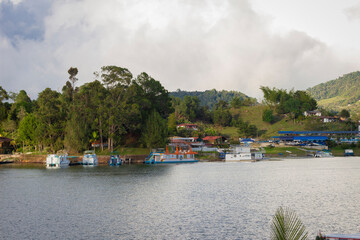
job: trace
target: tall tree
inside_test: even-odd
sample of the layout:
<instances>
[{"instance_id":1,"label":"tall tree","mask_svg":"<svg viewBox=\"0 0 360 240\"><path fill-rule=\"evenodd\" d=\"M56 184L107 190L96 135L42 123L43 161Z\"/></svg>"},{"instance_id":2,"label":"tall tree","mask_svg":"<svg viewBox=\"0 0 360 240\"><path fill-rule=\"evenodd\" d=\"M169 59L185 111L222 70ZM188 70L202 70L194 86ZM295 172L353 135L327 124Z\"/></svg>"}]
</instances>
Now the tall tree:
<instances>
[{"instance_id":1,"label":"tall tree","mask_svg":"<svg viewBox=\"0 0 360 240\"><path fill-rule=\"evenodd\" d=\"M37 120L33 113L27 115L20 121L18 129L18 137L21 142L23 142L23 145L32 145L36 146L37 144L36 134Z\"/></svg>"},{"instance_id":2,"label":"tall tree","mask_svg":"<svg viewBox=\"0 0 360 240\"><path fill-rule=\"evenodd\" d=\"M7 92L0 86L0 122L7 118L8 107L3 102L3 101L8 99L9 97Z\"/></svg>"},{"instance_id":3,"label":"tall tree","mask_svg":"<svg viewBox=\"0 0 360 240\"><path fill-rule=\"evenodd\" d=\"M128 131L128 129L134 126L134 123L139 122L133 119L139 119L141 118L139 105L135 103L131 103L128 95L127 94L127 90L132 82L132 74L128 69L115 66L105 66L101 68L101 72L100 76L107 89L108 93L106 100L105 98L106 106L106 113L105 113L107 121L108 131L108 149L112 151L114 146L114 142L115 134L122 135Z\"/></svg>"},{"instance_id":4,"label":"tall tree","mask_svg":"<svg viewBox=\"0 0 360 240\"><path fill-rule=\"evenodd\" d=\"M159 81L157 81L147 74L148 73L142 72L144 73L139 74L135 80L135 84L137 84L141 89L140 93L141 95L141 102L142 102L141 106L143 117L148 115L154 110L158 112L165 119L172 112L171 99L167 90L163 87Z\"/></svg>"},{"instance_id":5,"label":"tall tree","mask_svg":"<svg viewBox=\"0 0 360 240\"><path fill-rule=\"evenodd\" d=\"M78 73L78 69L75 67L76 68L70 67L69 71L68 69L69 76L70 74L69 78L72 84L73 89L75 89L75 82L79 80L78 79L76 76Z\"/></svg>"},{"instance_id":6,"label":"tall tree","mask_svg":"<svg viewBox=\"0 0 360 240\"><path fill-rule=\"evenodd\" d=\"M49 146L52 151L59 150L62 146L63 130L65 122L65 113L61 111L61 107L60 94L56 91L51 90L50 88L46 88L46 89L39 93L39 96L37 100L38 108L35 113L38 123L36 130L36 134L39 138L40 149L44 146Z\"/></svg>"},{"instance_id":7,"label":"tall tree","mask_svg":"<svg viewBox=\"0 0 360 240\"><path fill-rule=\"evenodd\" d=\"M167 122L166 120L162 118L160 114L154 110L149 117L146 122L145 126L143 130L143 134L142 138L146 146L147 147L151 149L151 148L158 147L164 147L165 144L166 146L167 141L168 131Z\"/></svg>"}]
</instances>

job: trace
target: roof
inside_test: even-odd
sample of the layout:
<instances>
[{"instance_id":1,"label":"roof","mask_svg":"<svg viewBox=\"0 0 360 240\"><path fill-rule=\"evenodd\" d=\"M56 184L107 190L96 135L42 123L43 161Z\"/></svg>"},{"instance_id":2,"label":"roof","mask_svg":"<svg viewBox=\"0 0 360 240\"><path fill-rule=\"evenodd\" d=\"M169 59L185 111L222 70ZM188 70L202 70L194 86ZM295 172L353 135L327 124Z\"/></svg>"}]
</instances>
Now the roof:
<instances>
[{"instance_id":1,"label":"roof","mask_svg":"<svg viewBox=\"0 0 360 240\"><path fill-rule=\"evenodd\" d=\"M0 142L10 142L14 140L12 139L11 139L4 137L0 137Z\"/></svg>"},{"instance_id":2,"label":"roof","mask_svg":"<svg viewBox=\"0 0 360 240\"><path fill-rule=\"evenodd\" d=\"M338 117L336 116L321 116L318 118L322 119L326 118L331 119L338 119Z\"/></svg>"},{"instance_id":3,"label":"roof","mask_svg":"<svg viewBox=\"0 0 360 240\"><path fill-rule=\"evenodd\" d=\"M177 125L177 127L183 126L192 127L196 126L197 128L197 125L195 124L190 124L185 123Z\"/></svg>"},{"instance_id":4,"label":"roof","mask_svg":"<svg viewBox=\"0 0 360 240\"><path fill-rule=\"evenodd\" d=\"M220 138L224 138L221 136L207 136L203 138L204 141L215 140Z\"/></svg>"},{"instance_id":5,"label":"roof","mask_svg":"<svg viewBox=\"0 0 360 240\"><path fill-rule=\"evenodd\" d=\"M275 136L272 138L279 138L280 140L287 141L292 141L296 140L301 141L324 141L328 140L328 137L326 136Z\"/></svg>"},{"instance_id":6,"label":"roof","mask_svg":"<svg viewBox=\"0 0 360 240\"><path fill-rule=\"evenodd\" d=\"M306 111L304 112L311 113L319 113L321 111L315 110L311 111Z\"/></svg>"},{"instance_id":7,"label":"roof","mask_svg":"<svg viewBox=\"0 0 360 240\"><path fill-rule=\"evenodd\" d=\"M360 132L360 131L278 131L278 134L359 134Z\"/></svg>"}]
</instances>

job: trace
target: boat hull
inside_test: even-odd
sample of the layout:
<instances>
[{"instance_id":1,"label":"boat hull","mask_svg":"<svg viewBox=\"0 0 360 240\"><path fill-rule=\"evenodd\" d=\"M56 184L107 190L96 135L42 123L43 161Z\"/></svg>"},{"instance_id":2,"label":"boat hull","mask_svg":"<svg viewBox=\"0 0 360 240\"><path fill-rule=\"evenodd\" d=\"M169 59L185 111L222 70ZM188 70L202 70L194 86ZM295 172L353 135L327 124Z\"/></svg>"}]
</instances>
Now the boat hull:
<instances>
[{"instance_id":1,"label":"boat hull","mask_svg":"<svg viewBox=\"0 0 360 240\"><path fill-rule=\"evenodd\" d=\"M194 163L198 162L198 160L194 160L188 159L186 160L177 160L171 161L173 160L166 161L168 160L162 161L157 161L147 160L146 159L145 164L169 164L186 163Z\"/></svg>"},{"instance_id":2,"label":"boat hull","mask_svg":"<svg viewBox=\"0 0 360 240\"><path fill-rule=\"evenodd\" d=\"M67 157L68 156L61 156L53 154L49 155L48 155L46 159L46 167L50 169L65 167L68 167L70 163L70 162Z\"/></svg>"}]
</instances>

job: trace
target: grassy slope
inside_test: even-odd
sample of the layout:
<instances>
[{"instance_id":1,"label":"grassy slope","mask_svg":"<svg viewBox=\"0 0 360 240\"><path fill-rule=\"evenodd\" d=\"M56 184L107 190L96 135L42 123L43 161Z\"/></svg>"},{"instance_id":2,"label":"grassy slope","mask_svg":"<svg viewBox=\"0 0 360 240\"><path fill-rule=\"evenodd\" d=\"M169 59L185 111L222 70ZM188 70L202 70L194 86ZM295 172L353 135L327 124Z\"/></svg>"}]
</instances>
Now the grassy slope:
<instances>
[{"instance_id":1,"label":"grassy slope","mask_svg":"<svg viewBox=\"0 0 360 240\"><path fill-rule=\"evenodd\" d=\"M267 138L278 135L278 131L282 131L289 130L287 131L295 130L300 131L305 130L304 125L301 121L299 122L294 122L290 120L285 119L285 118L273 124L267 123L262 120L262 115L263 111L267 106L257 105L259 106L243 107L239 109L232 110L233 114L238 113L243 120L249 122L252 124L256 125L259 130L263 130L266 132L260 138ZM235 138L238 137L237 130L235 127L227 127L223 128L218 128L218 130L221 134Z\"/></svg>"},{"instance_id":2,"label":"grassy slope","mask_svg":"<svg viewBox=\"0 0 360 240\"><path fill-rule=\"evenodd\" d=\"M319 84L306 90L318 101L318 105L325 108L334 110L339 111L344 108L349 110L354 113L360 113L359 109L360 103L359 104L360 94L360 71L346 74L334 80Z\"/></svg>"}]
</instances>

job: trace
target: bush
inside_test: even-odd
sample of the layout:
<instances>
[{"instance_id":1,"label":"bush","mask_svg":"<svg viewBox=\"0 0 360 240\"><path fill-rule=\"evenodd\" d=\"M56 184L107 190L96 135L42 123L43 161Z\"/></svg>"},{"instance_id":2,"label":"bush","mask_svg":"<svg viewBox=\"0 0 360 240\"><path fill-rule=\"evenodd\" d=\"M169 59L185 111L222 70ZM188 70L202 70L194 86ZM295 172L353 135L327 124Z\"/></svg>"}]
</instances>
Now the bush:
<instances>
[{"instance_id":1,"label":"bush","mask_svg":"<svg viewBox=\"0 0 360 240\"><path fill-rule=\"evenodd\" d=\"M274 122L274 118L273 111L270 109L265 109L263 112L262 117L263 121L270 123L273 123Z\"/></svg>"}]
</instances>

